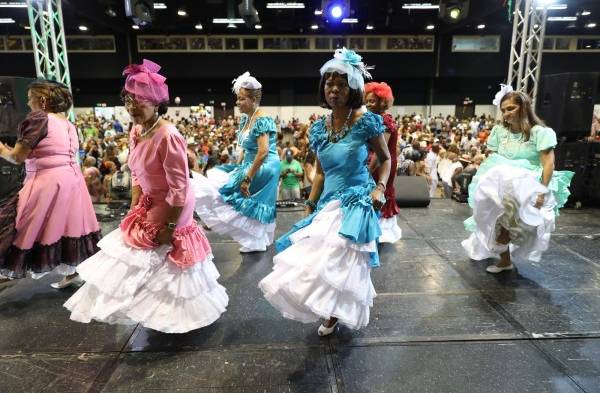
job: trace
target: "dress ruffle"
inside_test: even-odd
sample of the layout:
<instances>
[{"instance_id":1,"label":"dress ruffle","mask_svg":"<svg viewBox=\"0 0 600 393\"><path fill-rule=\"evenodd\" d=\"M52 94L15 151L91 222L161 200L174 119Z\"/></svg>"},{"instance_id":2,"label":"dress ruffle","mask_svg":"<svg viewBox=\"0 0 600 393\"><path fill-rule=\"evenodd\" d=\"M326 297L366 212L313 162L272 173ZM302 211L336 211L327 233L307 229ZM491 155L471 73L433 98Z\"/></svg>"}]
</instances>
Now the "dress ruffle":
<instances>
[{"instance_id":1,"label":"dress ruffle","mask_svg":"<svg viewBox=\"0 0 600 393\"><path fill-rule=\"evenodd\" d=\"M402 238L402 230L398 225L396 216L393 216L389 218L380 217L379 222L382 234L379 238L379 243L394 243Z\"/></svg>"},{"instance_id":2,"label":"dress ruffle","mask_svg":"<svg viewBox=\"0 0 600 393\"><path fill-rule=\"evenodd\" d=\"M173 234L172 243L172 248L167 255L167 259L181 268L189 268L199 261L204 261L211 252L211 248L209 243L201 228L194 221L190 224L176 229ZM142 249L152 249L161 246L153 240L164 226L146 220L148 210L152 205L152 199L145 193L140 199L138 205L121 221L120 228L124 237L129 245L135 248Z\"/></svg>"},{"instance_id":3,"label":"dress ruffle","mask_svg":"<svg viewBox=\"0 0 600 393\"><path fill-rule=\"evenodd\" d=\"M352 127L352 132L359 134L365 139L367 140L384 133L385 129L383 125L383 120L381 116L370 112L365 112ZM318 153L328 142L328 133L326 124L327 122L326 117L320 117L311 127L309 137L309 143L312 150Z\"/></svg>"},{"instance_id":4,"label":"dress ruffle","mask_svg":"<svg viewBox=\"0 0 600 393\"><path fill-rule=\"evenodd\" d=\"M41 278L46 274L52 272L72 274L72 270L83 261L93 255L99 250L97 244L100 240L102 236L100 231L87 234L77 238L63 237L58 241L52 244L44 245L36 242L31 249L21 249L13 245L10 247L3 262L0 266L0 275L10 278L24 278L28 272L31 273L33 278Z\"/></svg>"},{"instance_id":5,"label":"dress ruffle","mask_svg":"<svg viewBox=\"0 0 600 393\"><path fill-rule=\"evenodd\" d=\"M273 243L276 223L272 221L268 223L264 223L239 211L232 205L226 202L219 191L222 184L227 183L230 175L218 169L209 170L208 178L194 172L191 181L196 197L196 211L206 225L219 234L229 236L244 247L255 250L263 249Z\"/></svg>"},{"instance_id":6,"label":"dress ruffle","mask_svg":"<svg viewBox=\"0 0 600 393\"><path fill-rule=\"evenodd\" d=\"M381 231L377 215L373 209L370 194L371 184L367 187L363 186L357 186L351 187L341 190L329 200L320 200L315 212L302 220L293 225L292 229L276 240L276 248L279 253L289 247L292 243L290 237L296 232L310 225L322 209L333 201L338 200L342 213L342 222L336 233L357 244L366 244L374 241L381 236ZM371 267L378 267L380 262L376 250L371 255Z\"/></svg>"},{"instance_id":7,"label":"dress ruffle","mask_svg":"<svg viewBox=\"0 0 600 393\"><path fill-rule=\"evenodd\" d=\"M378 250L375 240L362 244L358 244L339 234L343 225L344 217L340 201L336 200L329 203L315 215L309 224L289 236L290 246L275 256L273 271L258 284L267 300L287 318L307 323L316 321L320 318L336 317L343 324L353 329L360 329L368 324L370 309L376 294L370 278L370 256Z\"/></svg>"},{"instance_id":8,"label":"dress ruffle","mask_svg":"<svg viewBox=\"0 0 600 393\"><path fill-rule=\"evenodd\" d=\"M216 321L225 310L228 303L228 297L224 288L217 281L219 274L212 260L212 253L185 270L166 260L171 248L164 245L154 249L138 249L128 246L124 241L121 231L117 229L106 236L99 244L101 251L81 264L77 270L86 283L65 303L65 307L71 311L71 319L79 322L88 323L93 320L115 324L140 324L145 327L168 333L182 333L209 325Z\"/></svg>"},{"instance_id":9,"label":"dress ruffle","mask_svg":"<svg viewBox=\"0 0 600 393\"><path fill-rule=\"evenodd\" d=\"M542 252L548 248L551 234L555 228L555 218L559 203L555 198L555 193L540 183L538 172L530 169L513 165L509 166L500 163L485 169L483 174L478 173L476 187L470 189L470 202L473 207L473 216L465 221L465 227L474 233L461 243L471 259L479 260L497 256L507 249L507 245L501 245L496 242L501 227L508 229L510 236L510 248L512 256L539 262ZM538 210L534 205L538 194L545 194L545 204ZM570 178L571 174L563 172L556 178ZM555 186L559 183L554 179Z\"/></svg>"}]
</instances>

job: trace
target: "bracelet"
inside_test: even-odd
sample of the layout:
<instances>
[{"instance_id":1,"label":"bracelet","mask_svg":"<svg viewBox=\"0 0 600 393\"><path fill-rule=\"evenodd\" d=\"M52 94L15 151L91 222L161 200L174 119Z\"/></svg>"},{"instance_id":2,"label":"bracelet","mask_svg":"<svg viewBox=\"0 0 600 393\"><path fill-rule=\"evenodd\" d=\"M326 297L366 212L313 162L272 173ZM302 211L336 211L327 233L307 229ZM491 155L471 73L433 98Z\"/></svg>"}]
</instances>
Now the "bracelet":
<instances>
[{"instance_id":1,"label":"bracelet","mask_svg":"<svg viewBox=\"0 0 600 393\"><path fill-rule=\"evenodd\" d=\"M385 192L386 190L386 185L382 182L381 181L377 183L377 187L379 187L381 185L383 188L382 192Z\"/></svg>"},{"instance_id":2,"label":"bracelet","mask_svg":"<svg viewBox=\"0 0 600 393\"><path fill-rule=\"evenodd\" d=\"M316 206L315 202L312 201L307 199L307 200L304 201L304 205L308 206L309 207L313 210L317 209L316 208Z\"/></svg>"},{"instance_id":3,"label":"bracelet","mask_svg":"<svg viewBox=\"0 0 600 393\"><path fill-rule=\"evenodd\" d=\"M246 175L242 181L242 183L246 183L250 184L252 181L252 179L248 176Z\"/></svg>"}]
</instances>

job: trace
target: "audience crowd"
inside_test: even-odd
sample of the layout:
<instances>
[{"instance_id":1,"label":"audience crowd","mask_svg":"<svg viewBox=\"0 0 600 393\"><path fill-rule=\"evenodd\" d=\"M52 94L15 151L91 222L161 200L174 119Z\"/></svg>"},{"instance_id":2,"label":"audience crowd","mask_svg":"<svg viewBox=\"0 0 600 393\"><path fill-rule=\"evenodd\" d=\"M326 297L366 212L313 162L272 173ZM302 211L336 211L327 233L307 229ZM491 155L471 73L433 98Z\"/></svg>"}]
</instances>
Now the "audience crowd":
<instances>
[{"instance_id":1,"label":"audience crowd","mask_svg":"<svg viewBox=\"0 0 600 393\"><path fill-rule=\"evenodd\" d=\"M445 116L440 114L428 118L418 114L396 117L399 128L398 149L399 154L396 172L397 176L423 176L428 184L431 197L456 197L465 193L465 183L461 183L462 179L472 176L486 156L486 140L495 122L493 118L483 116L460 120L451 115ZM131 176L127 166L130 124L122 124L116 120L108 120L90 115L79 115L76 121L81 141L80 160L90 195L94 202L107 202L129 198L131 187ZM168 118L188 141L188 163L192 170L205 174L211 167L222 164L236 163L242 150L237 143L236 131L238 127L238 118L231 116L216 121L211 117L200 114L194 114L186 118ZM307 196L315 173L315 154L309 150L308 135L310 124L318 118L314 114L304 123L298 119L284 120L276 119L278 130L278 148L282 162L279 200L297 200Z\"/></svg>"}]
</instances>

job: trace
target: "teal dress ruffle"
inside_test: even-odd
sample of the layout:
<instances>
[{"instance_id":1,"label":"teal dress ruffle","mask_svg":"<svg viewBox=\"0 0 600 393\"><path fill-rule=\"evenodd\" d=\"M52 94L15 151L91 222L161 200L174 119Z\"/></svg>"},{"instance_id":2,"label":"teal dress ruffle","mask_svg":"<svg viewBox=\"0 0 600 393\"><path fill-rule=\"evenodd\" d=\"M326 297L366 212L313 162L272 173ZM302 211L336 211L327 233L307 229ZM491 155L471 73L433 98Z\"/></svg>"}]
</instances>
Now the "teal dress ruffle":
<instances>
[{"instance_id":1,"label":"teal dress ruffle","mask_svg":"<svg viewBox=\"0 0 600 393\"><path fill-rule=\"evenodd\" d=\"M241 132L249 119L245 114L242 118L238 132L238 143L244 150L244 157L242 163L238 164L219 165L218 169L230 173L229 181L218 190L224 201L230 205L241 214L265 224L274 223L276 215L276 202L280 168L280 162L276 147L276 125L270 117L260 117L256 119L251 129L244 136ZM249 191L251 195L247 198L243 196L240 190L240 186L255 158L258 151L257 138L264 134L269 134L269 152L265 160L252 180Z\"/></svg>"},{"instance_id":2,"label":"teal dress ruffle","mask_svg":"<svg viewBox=\"0 0 600 393\"><path fill-rule=\"evenodd\" d=\"M549 128L538 126L533 127L529 142L511 142L510 132L501 126L495 126L488 139L488 147L495 152L485 159L474 177L469 187L469 206L473 209L475 191L482 176L492 168L501 165L522 168L532 171L541 183L543 168L539 160L539 152L555 147L557 143L555 132ZM559 209L565 205L570 195L569 187L574 174L570 171L559 171L555 170L548 186L556 201L555 214L559 216ZM464 223L465 229L471 232L476 232L476 225L473 217L469 217Z\"/></svg>"},{"instance_id":3,"label":"teal dress ruffle","mask_svg":"<svg viewBox=\"0 0 600 393\"><path fill-rule=\"evenodd\" d=\"M311 149L316 152L325 175L325 182L322 194L313 213L297 223L285 234L275 242L277 252L281 252L291 245L290 236L297 231L311 224L314 218L326 204L334 200L339 200L343 216L342 224L338 234L357 244L365 244L378 239L381 233L377 214L373 208L370 195L375 185L366 165L368 156L368 140L385 132L381 116L372 113L367 111L353 126L349 133L340 141L334 144L329 142L325 118L321 118L312 125L309 137ZM374 251L370 256L370 267L376 267L380 266L378 254Z\"/></svg>"}]
</instances>

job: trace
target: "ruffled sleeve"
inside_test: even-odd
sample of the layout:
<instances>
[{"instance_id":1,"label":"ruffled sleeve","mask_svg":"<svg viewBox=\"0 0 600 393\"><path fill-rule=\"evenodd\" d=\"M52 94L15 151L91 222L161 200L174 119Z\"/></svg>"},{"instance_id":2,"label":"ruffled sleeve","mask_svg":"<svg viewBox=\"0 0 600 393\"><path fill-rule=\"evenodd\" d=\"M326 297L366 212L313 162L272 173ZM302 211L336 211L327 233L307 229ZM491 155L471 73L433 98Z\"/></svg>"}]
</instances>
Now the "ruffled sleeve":
<instances>
[{"instance_id":1,"label":"ruffled sleeve","mask_svg":"<svg viewBox=\"0 0 600 393\"><path fill-rule=\"evenodd\" d=\"M167 183L169 188L165 201L171 206L184 206L187 195L188 183L188 172L186 146L185 139L175 130L170 127L165 136L160 141L161 145L158 150L160 157L162 161Z\"/></svg>"},{"instance_id":2,"label":"ruffled sleeve","mask_svg":"<svg viewBox=\"0 0 600 393\"><path fill-rule=\"evenodd\" d=\"M325 118L323 117L313 123L310 128L309 135L309 143L310 147L313 152L318 152L327 141L327 135L325 127Z\"/></svg>"},{"instance_id":3,"label":"ruffled sleeve","mask_svg":"<svg viewBox=\"0 0 600 393\"><path fill-rule=\"evenodd\" d=\"M500 140L500 135L501 129L502 129L500 125L495 125L497 126L494 126L489 136L488 136L486 144L487 144L488 149L493 150L491 151L497 152L499 148Z\"/></svg>"},{"instance_id":4,"label":"ruffled sleeve","mask_svg":"<svg viewBox=\"0 0 600 393\"><path fill-rule=\"evenodd\" d=\"M557 139L555 131L551 128L538 126L534 128L535 133L536 151L543 151L555 147L557 144Z\"/></svg>"},{"instance_id":5,"label":"ruffled sleeve","mask_svg":"<svg viewBox=\"0 0 600 393\"><path fill-rule=\"evenodd\" d=\"M48 135L48 114L40 110L31 112L30 112L20 125L17 135L17 142L31 149L35 148L40 141Z\"/></svg>"},{"instance_id":6,"label":"ruffled sleeve","mask_svg":"<svg viewBox=\"0 0 600 393\"><path fill-rule=\"evenodd\" d=\"M384 133L385 129L382 117L378 115L371 112L366 112L358 121L360 122L358 130L365 141L367 141Z\"/></svg>"},{"instance_id":7,"label":"ruffled sleeve","mask_svg":"<svg viewBox=\"0 0 600 393\"><path fill-rule=\"evenodd\" d=\"M275 123L272 118L268 117L260 117L255 120L251 133L254 137L258 137L265 133L269 134L271 133L276 134L277 130Z\"/></svg>"}]
</instances>

